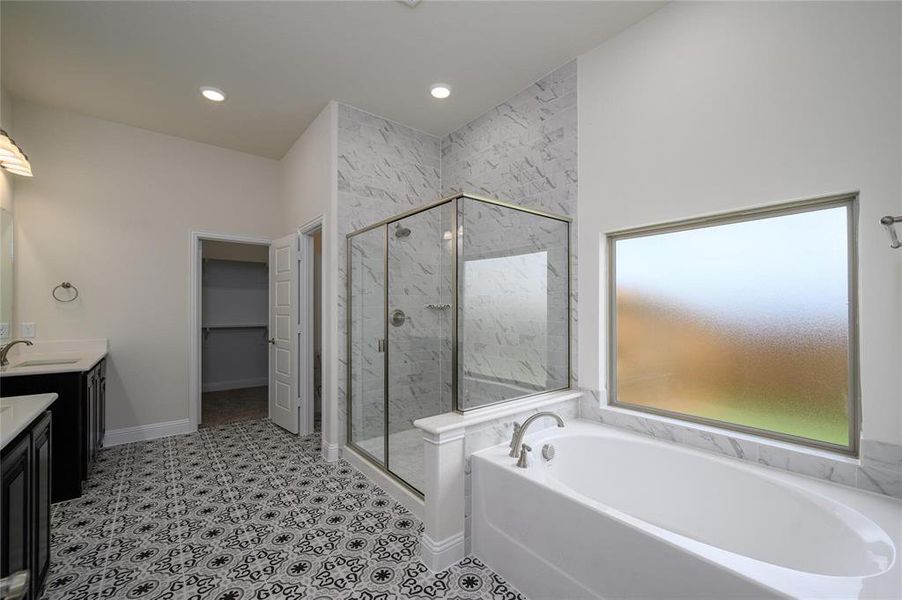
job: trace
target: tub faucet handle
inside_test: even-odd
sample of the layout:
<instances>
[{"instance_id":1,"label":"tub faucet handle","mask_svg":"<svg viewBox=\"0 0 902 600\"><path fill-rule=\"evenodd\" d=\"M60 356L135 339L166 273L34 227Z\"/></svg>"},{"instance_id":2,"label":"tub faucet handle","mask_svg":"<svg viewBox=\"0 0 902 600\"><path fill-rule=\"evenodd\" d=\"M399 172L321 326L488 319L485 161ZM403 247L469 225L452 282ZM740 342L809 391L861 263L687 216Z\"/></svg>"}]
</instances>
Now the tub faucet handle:
<instances>
[{"instance_id":1,"label":"tub faucet handle","mask_svg":"<svg viewBox=\"0 0 902 600\"><path fill-rule=\"evenodd\" d=\"M513 424L513 432L510 444L510 449L509 456L516 458L518 455L517 439L521 428L521 424L515 421Z\"/></svg>"},{"instance_id":2,"label":"tub faucet handle","mask_svg":"<svg viewBox=\"0 0 902 600\"><path fill-rule=\"evenodd\" d=\"M519 454L519 458L517 462L516 466L520 468L528 468L528 453L532 451L531 447L524 443L523 443Z\"/></svg>"}]
</instances>

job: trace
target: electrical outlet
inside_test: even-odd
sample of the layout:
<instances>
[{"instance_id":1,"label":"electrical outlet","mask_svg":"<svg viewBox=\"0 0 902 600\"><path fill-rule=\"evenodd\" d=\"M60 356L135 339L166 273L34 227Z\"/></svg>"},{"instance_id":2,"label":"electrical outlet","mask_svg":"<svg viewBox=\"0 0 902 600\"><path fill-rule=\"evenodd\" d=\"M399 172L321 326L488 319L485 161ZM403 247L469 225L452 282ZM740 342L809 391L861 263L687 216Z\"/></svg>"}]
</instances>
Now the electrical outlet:
<instances>
[{"instance_id":1,"label":"electrical outlet","mask_svg":"<svg viewBox=\"0 0 902 600\"><path fill-rule=\"evenodd\" d=\"M10 336L10 330L9 323L4 322L0 324L0 338L4 339L8 339Z\"/></svg>"},{"instance_id":2,"label":"electrical outlet","mask_svg":"<svg viewBox=\"0 0 902 600\"><path fill-rule=\"evenodd\" d=\"M26 339L35 338L36 334L36 327L35 323L31 322L23 322L20 327L21 333L21 337Z\"/></svg>"}]
</instances>

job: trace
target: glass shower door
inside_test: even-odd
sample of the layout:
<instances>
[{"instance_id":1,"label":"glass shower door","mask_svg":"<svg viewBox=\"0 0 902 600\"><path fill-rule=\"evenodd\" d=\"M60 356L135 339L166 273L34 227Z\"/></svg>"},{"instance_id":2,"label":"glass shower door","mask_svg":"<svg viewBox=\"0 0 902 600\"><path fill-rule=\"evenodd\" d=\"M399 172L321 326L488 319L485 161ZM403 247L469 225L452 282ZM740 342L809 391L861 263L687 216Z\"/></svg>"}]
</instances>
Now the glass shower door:
<instances>
[{"instance_id":1,"label":"glass shower door","mask_svg":"<svg viewBox=\"0 0 902 600\"><path fill-rule=\"evenodd\" d=\"M388 329L388 469L396 476L418 491L424 490L424 457L422 433L413 426L415 420L452 411L452 339L453 275L452 238L454 212L453 203L446 203L388 224L387 247L389 324Z\"/></svg>"},{"instance_id":2,"label":"glass shower door","mask_svg":"<svg viewBox=\"0 0 902 600\"><path fill-rule=\"evenodd\" d=\"M350 441L374 460L384 466L386 462L385 374L386 370L385 336L386 332L385 243L386 227L381 227L352 236L348 242L349 299L349 340L350 402L349 427Z\"/></svg>"}]
</instances>

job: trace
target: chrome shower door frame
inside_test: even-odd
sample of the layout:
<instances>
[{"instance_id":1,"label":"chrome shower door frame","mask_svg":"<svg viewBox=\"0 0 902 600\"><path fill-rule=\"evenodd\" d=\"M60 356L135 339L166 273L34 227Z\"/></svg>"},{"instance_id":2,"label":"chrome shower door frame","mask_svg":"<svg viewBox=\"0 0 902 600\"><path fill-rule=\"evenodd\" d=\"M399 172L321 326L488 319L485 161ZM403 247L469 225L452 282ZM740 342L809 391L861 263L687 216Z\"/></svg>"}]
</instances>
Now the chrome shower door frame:
<instances>
[{"instance_id":1,"label":"chrome shower door frame","mask_svg":"<svg viewBox=\"0 0 902 600\"><path fill-rule=\"evenodd\" d=\"M460 305L459 272L462 248L459 218L460 200L469 199L551 219L565 223L567 227L566 243L567 259L567 386L551 390L546 390L513 398L487 406L493 406L515 401L541 393L570 389L572 385L572 258L571 238L572 218L468 193L460 193L397 215L346 234L346 346L347 350L346 399L347 406L346 425L346 444L394 480L419 497L423 497L423 492L414 487L391 470L389 444L389 380L390 348L388 343L390 315L389 306L389 229L392 224L415 215L449 204L453 206L451 224L451 283L453 295L451 334L452 410L462 414L466 412L459 404L460 354L459 337ZM383 428L384 440L384 460L380 463L375 457L355 443L352 437L352 369L353 361L352 344L352 292L353 288L351 253L353 237L378 228L383 228L384 324ZM478 410L486 407L479 407L470 410Z\"/></svg>"}]
</instances>

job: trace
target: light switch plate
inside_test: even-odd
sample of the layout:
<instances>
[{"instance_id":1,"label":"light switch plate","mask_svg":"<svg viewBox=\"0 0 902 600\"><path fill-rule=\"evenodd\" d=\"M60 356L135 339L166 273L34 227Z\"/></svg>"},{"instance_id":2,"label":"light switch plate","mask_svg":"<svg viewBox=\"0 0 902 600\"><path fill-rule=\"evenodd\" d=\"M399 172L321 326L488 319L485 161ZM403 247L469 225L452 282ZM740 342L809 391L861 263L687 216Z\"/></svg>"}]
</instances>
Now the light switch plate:
<instances>
[{"instance_id":1,"label":"light switch plate","mask_svg":"<svg viewBox=\"0 0 902 600\"><path fill-rule=\"evenodd\" d=\"M28 339L36 337L36 327L35 323L31 322L22 322L21 325L21 337Z\"/></svg>"},{"instance_id":2,"label":"light switch plate","mask_svg":"<svg viewBox=\"0 0 902 600\"><path fill-rule=\"evenodd\" d=\"M0 339L8 339L10 336L10 330L9 323L4 322L0 324Z\"/></svg>"}]
</instances>

